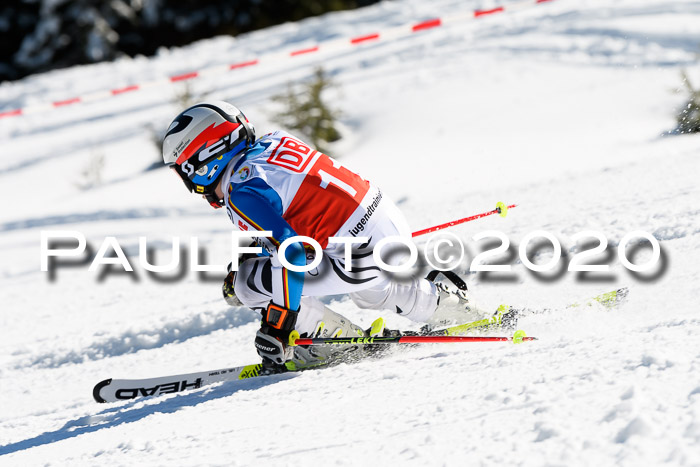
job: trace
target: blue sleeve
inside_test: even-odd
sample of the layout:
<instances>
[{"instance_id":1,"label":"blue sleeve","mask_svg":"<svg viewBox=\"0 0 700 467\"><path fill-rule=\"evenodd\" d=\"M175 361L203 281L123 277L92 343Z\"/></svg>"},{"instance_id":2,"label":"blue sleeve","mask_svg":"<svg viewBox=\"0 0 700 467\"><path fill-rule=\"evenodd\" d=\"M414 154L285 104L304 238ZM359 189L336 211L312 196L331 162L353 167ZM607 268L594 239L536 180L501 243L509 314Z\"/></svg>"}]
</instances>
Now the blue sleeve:
<instances>
[{"instance_id":1,"label":"blue sleeve","mask_svg":"<svg viewBox=\"0 0 700 467\"><path fill-rule=\"evenodd\" d=\"M229 189L229 207L237 214L258 230L267 230L273 233L269 239L276 250L286 239L298 235L282 216L282 205L279 196L262 180L255 178L248 182L241 184L230 184ZM273 303L294 310L298 310L303 289L304 279L304 273L291 271L283 267L273 260L272 277ZM306 266L306 253L302 242L294 242L286 248L285 257L288 262L296 266Z\"/></svg>"}]
</instances>

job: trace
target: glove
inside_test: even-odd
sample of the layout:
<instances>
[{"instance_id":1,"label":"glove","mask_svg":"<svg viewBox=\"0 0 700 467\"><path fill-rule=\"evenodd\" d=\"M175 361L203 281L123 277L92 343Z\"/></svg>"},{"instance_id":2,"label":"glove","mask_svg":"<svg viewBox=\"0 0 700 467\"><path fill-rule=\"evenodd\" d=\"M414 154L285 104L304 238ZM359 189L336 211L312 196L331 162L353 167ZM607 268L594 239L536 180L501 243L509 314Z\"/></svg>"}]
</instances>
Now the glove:
<instances>
[{"instance_id":1,"label":"glove","mask_svg":"<svg viewBox=\"0 0 700 467\"><path fill-rule=\"evenodd\" d=\"M258 353L262 358L264 363L268 361L280 365L284 364L287 360L291 359L293 355L293 351L290 347L286 347L280 340L268 334L267 335L262 328L256 332L255 346Z\"/></svg>"},{"instance_id":2,"label":"glove","mask_svg":"<svg viewBox=\"0 0 700 467\"><path fill-rule=\"evenodd\" d=\"M261 328L257 331L255 341L255 346L258 353L264 360L266 359L278 364L282 364L291 358L294 350L289 346L290 334L294 333L298 335L294 329L299 312L282 307L271 302L263 313L263 317Z\"/></svg>"}]
</instances>

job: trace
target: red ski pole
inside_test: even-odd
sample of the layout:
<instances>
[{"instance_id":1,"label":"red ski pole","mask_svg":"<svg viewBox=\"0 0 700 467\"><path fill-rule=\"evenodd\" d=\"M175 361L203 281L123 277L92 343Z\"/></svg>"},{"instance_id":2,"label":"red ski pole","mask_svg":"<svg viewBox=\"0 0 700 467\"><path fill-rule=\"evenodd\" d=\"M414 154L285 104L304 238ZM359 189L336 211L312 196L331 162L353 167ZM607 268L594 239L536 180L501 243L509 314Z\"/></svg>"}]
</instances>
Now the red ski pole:
<instances>
[{"instance_id":1,"label":"red ski pole","mask_svg":"<svg viewBox=\"0 0 700 467\"><path fill-rule=\"evenodd\" d=\"M494 210L474 215L461 219L449 222L417 231L412 233L412 237L415 237L429 233L449 227L467 222L498 213L502 217L506 216L508 210L517 206L516 204L507 206L503 203L499 202Z\"/></svg>"},{"instance_id":2,"label":"red ski pole","mask_svg":"<svg viewBox=\"0 0 700 467\"><path fill-rule=\"evenodd\" d=\"M333 344L337 345L346 344L364 345L379 344L405 344L462 342L480 342L511 341L515 343L537 340L535 337L527 337L524 331L520 330L514 333L513 337L477 336L421 336L423 335L413 336L379 337L351 337L345 338L341 337L331 338L298 338L294 340L294 345L324 345Z\"/></svg>"}]
</instances>

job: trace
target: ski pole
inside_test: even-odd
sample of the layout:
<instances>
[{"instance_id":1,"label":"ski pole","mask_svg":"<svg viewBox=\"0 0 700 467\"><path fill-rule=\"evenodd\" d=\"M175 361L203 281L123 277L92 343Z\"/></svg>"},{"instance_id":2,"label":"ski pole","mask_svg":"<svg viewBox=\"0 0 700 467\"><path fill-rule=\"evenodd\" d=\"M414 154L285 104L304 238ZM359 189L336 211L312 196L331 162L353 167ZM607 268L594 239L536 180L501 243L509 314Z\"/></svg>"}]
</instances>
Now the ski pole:
<instances>
[{"instance_id":1,"label":"ski pole","mask_svg":"<svg viewBox=\"0 0 700 467\"><path fill-rule=\"evenodd\" d=\"M415 237L456 225L471 221L494 214L498 214L502 217L506 216L508 210L517 206L516 204L510 205L508 206L501 202L499 202L494 210L474 215L464 218L442 224L417 231L412 233L412 237Z\"/></svg>"},{"instance_id":2,"label":"ski pole","mask_svg":"<svg viewBox=\"0 0 700 467\"><path fill-rule=\"evenodd\" d=\"M363 345L380 344L405 344L463 342L480 342L511 341L514 343L537 340L535 337L529 337L525 335L524 331L519 330L511 337L479 336L447 336L443 335L433 336L407 336L385 337L349 337L345 338L341 337L319 338L299 338L295 340L293 345L328 345L357 344Z\"/></svg>"}]
</instances>

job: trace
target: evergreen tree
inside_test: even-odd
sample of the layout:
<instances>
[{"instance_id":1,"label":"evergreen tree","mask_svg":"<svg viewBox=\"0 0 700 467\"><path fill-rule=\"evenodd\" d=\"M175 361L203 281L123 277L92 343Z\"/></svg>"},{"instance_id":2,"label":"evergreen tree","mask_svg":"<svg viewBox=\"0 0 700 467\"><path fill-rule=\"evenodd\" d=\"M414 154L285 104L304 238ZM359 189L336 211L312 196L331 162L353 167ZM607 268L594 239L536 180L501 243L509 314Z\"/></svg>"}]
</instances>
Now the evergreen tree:
<instances>
[{"instance_id":1,"label":"evergreen tree","mask_svg":"<svg viewBox=\"0 0 700 467\"><path fill-rule=\"evenodd\" d=\"M695 89L692 85L685 72L682 72L683 80L689 94L686 104L681 108L676 117L677 123L677 131L680 133L695 133L700 132L700 89Z\"/></svg>"},{"instance_id":2,"label":"evergreen tree","mask_svg":"<svg viewBox=\"0 0 700 467\"><path fill-rule=\"evenodd\" d=\"M289 84L286 93L273 97L273 101L281 103L284 109L273 116L273 121L279 124L293 133L297 133L303 136L317 149L322 152L327 152L326 144L339 140L341 136L336 127L336 121L340 116L340 112L331 108L323 99L324 91L334 85L320 66L314 72L313 79L301 85L301 90L297 91L293 85Z\"/></svg>"}]
</instances>

